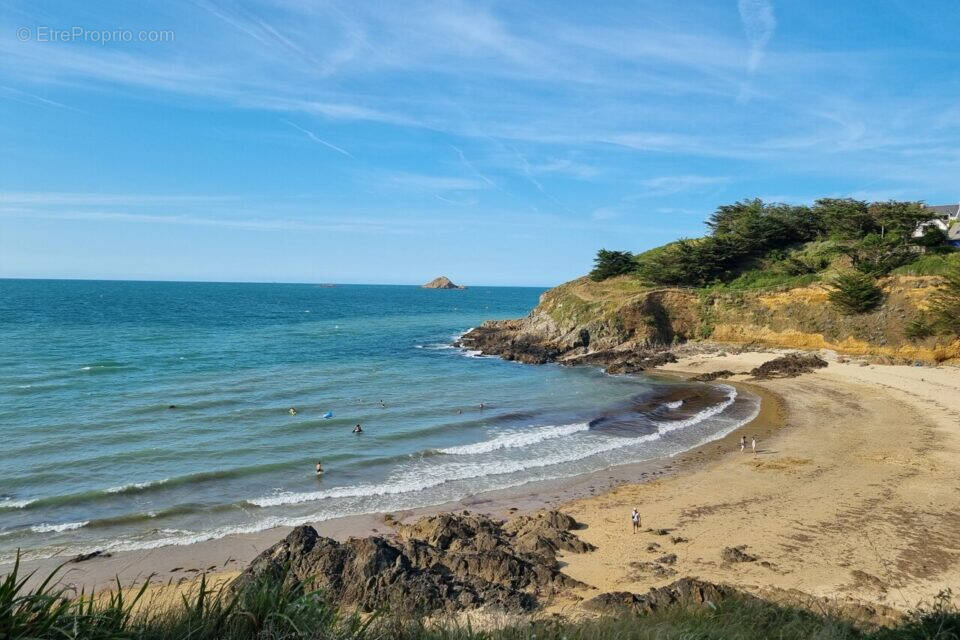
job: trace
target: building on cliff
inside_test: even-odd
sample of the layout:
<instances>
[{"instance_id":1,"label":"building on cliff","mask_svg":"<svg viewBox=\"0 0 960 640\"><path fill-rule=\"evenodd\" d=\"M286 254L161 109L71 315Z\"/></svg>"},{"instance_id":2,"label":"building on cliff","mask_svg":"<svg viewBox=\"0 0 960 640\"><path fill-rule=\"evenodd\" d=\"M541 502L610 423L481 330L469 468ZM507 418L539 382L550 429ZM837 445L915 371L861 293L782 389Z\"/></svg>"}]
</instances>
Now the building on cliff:
<instances>
[{"instance_id":1,"label":"building on cliff","mask_svg":"<svg viewBox=\"0 0 960 640\"><path fill-rule=\"evenodd\" d=\"M914 237L922 237L925 232L930 228L937 228L946 234L948 241L952 246L960 248L960 204L943 205L929 206L925 207L931 212L931 219L925 222L919 224L913 234Z\"/></svg>"}]
</instances>

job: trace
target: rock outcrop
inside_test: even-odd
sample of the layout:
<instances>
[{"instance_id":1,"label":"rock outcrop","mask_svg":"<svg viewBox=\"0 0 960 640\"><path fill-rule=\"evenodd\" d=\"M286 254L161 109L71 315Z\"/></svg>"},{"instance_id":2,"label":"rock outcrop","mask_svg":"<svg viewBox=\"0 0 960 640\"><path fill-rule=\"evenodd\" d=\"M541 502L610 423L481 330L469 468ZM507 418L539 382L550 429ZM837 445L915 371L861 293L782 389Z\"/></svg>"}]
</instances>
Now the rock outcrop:
<instances>
[{"instance_id":1,"label":"rock outcrop","mask_svg":"<svg viewBox=\"0 0 960 640\"><path fill-rule=\"evenodd\" d=\"M530 611L538 606L538 597L553 595L567 589L587 586L562 573L555 554L560 550L582 552L594 549L569 532L578 525L571 517L554 511L519 517L505 523L467 512L424 517L411 525L397 525L398 538L392 541L382 537L355 538L343 543L320 536L311 526L298 527L279 543L260 554L232 585L235 590L257 580L277 580L306 584L324 591L335 603L368 611L388 605L392 610L421 613L490 607L508 611Z\"/></svg>"},{"instance_id":2,"label":"rock outcrop","mask_svg":"<svg viewBox=\"0 0 960 640\"><path fill-rule=\"evenodd\" d=\"M467 288L464 286L454 284L450 279L444 276L440 276L421 286L421 288L434 289L455 289L462 290Z\"/></svg>"},{"instance_id":3,"label":"rock outcrop","mask_svg":"<svg viewBox=\"0 0 960 640\"><path fill-rule=\"evenodd\" d=\"M674 605L701 605L708 602L715 604L730 597L751 597L729 586L701 581L694 578L683 578L663 587L652 588L646 594L637 594L629 592L615 592L603 593L583 603L583 609L600 613L616 613L628 609L643 612L649 612Z\"/></svg>"},{"instance_id":4,"label":"rock outcrop","mask_svg":"<svg viewBox=\"0 0 960 640\"><path fill-rule=\"evenodd\" d=\"M649 359L656 353L688 341L707 340L736 345L805 349L831 349L842 353L879 357L894 362L939 362L960 360L960 339L940 336L916 339L908 337L907 325L926 309L940 279L933 277L892 276L880 281L885 300L875 311L849 317L828 302L828 289L820 283L786 290L717 292L647 287L631 276L621 276L597 283L583 277L545 292L536 308L525 318L487 322L464 335L459 342L461 346L516 361L535 364L551 362L606 365L610 372L632 373L656 365Z\"/></svg>"}]
</instances>

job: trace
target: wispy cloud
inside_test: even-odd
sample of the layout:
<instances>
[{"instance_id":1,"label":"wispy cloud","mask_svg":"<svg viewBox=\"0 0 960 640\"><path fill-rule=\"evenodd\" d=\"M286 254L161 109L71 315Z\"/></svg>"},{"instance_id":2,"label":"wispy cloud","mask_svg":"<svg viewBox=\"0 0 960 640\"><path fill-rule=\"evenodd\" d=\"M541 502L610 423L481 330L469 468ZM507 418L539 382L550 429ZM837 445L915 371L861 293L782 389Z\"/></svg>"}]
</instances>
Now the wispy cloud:
<instances>
[{"instance_id":1,"label":"wispy cloud","mask_svg":"<svg viewBox=\"0 0 960 640\"><path fill-rule=\"evenodd\" d=\"M719 176L685 175L665 176L643 179L639 184L645 189L644 196L657 196L670 195L687 191L691 191L730 183L729 177Z\"/></svg>"},{"instance_id":2,"label":"wispy cloud","mask_svg":"<svg viewBox=\"0 0 960 640\"><path fill-rule=\"evenodd\" d=\"M304 128L294 123L284 119L280 120L293 128L305 134L310 139L324 146L348 157L355 158L352 154L340 147L321 138L311 131Z\"/></svg>"},{"instance_id":3,"label":"wispy cloud","mask_svg":"<svg viewBox=\"0 0 960 640\"><path fill-rule=\"evenodd\" d=\"M738 8L743 29L750 47L748 62L748 70L752 73L757 70L762 60L766 47L774 35L777 25L772 5L768 0L738 0Z\"/></svg>"}]
</instances>

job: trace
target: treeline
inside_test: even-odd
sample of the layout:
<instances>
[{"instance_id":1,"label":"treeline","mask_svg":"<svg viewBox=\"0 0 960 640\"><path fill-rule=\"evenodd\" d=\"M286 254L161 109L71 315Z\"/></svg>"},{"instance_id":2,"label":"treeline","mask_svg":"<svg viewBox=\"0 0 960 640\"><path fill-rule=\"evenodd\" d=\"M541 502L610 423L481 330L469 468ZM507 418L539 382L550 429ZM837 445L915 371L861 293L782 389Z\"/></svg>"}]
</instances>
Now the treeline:
<instances>
[{"instance_id":1,"label":"treeline","mask_svg":"<svg viewBox=\"0 0 960 640\"><path fill-rule=\"evenodd\" d=\"M697 239L682 239L638 256L625 252L600 250L590 277L597 280L632 272L650 284L700 287L732 281L746 270L776 261L779 269L794 275L821 271L829 265L822 256L805 255L795 250L805 243L818 240L831 240L835 252L848 256L854 270L874 277L885 274L917 257L917 246L936 251L949 249L946 235L938 229L930 227L922 237L914 238L913 234L918 224L931 218L931 213L919 202L867 202L858 200L824 198L809 206L766 203L759 199L752 199L718 207L707 223L711 234Z\"/></svg>"}]
</instances>

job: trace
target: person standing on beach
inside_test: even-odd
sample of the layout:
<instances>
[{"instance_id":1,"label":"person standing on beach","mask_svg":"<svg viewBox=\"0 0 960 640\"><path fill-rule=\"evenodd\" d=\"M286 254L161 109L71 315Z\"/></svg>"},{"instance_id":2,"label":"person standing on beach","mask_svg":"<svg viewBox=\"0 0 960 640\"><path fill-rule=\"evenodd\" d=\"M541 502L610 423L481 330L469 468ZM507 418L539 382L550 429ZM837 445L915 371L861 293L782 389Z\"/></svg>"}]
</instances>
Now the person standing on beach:
<instances>
[{"instance_id":1,"label":"person standing on beach","mask_svg":"<svg viewBox=\"0 0 960 640\"><path fill-rule=\"evenodd\" d=\"M756 447L757 445L757 441L755 437L753 437L751 443L752 450L755 455L757 452Z\"/></svg>"},{"instance_id":2,"label":"person standing on beach","mask_svg":"<svg viewBox=\"0 0 960 640\"><path fill-rule=\"evenodd\" d=\"M746 445L746 440L745 436L742 435L740 441L740 452L743 453L745 449Z\"/></svg>"},{"instance_id":3,"label":"person standing on beach","mask_svg":"<svg viewBox=\"0 0 960 640\"><path fill-rule=\"evenodd\" d=\"M633 533L635 534L640 527L641 521L641 517L638 510L635 507L631 515Z\"/></svg>"}]
</instances>

